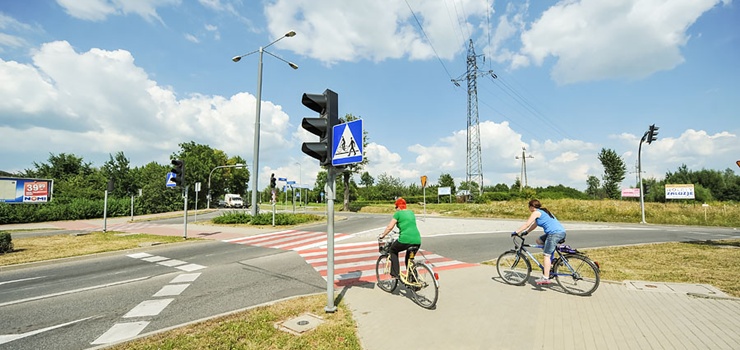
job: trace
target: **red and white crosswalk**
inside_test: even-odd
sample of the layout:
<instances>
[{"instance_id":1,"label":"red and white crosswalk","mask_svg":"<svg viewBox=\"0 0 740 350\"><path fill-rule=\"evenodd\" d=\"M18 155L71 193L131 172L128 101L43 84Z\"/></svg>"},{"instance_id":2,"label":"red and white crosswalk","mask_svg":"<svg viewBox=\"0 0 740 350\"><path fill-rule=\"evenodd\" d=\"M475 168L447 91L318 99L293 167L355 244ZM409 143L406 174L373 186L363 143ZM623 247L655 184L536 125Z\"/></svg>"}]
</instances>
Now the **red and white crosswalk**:
<instances>
[{"instance_id":1,"label":"red and white crosswalk","mask_svg":"<svg viewBox=\"0 0 740 350\"><path fill-rule=\"evenodd\" d=\"M290 230L242 238L225 240L225 242L296 251L325 279L327 279L327 261L326 232L297 231ZM379 255L378 245L377 241L340 244L335 244L334 251L334 281L336 286L343 286L366 282L376 283L375 265ZM453 260L422 249L416 256L416 261L423 261L430 264L436 272L477 265ZM335 234L335 242L352 237L345 234ZM399 257L402 262L404 258L403 251Z\"/></svg>"}]
</instances>

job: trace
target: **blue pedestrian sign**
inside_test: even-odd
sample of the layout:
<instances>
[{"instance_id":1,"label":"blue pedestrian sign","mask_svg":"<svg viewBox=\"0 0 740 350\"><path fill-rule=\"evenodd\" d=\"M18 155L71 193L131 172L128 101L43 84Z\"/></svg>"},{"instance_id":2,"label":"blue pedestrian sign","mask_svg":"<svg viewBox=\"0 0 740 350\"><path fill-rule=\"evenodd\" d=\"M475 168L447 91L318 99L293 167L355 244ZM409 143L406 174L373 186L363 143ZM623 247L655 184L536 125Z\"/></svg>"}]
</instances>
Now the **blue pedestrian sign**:
<instances>
[{"instance_id":1,"label":"blue pedestrian sign","mask_svg":"<svg viewBox=\"0 0 740 350\"><path fill-rule=\"evenodd\" d=\"M171 187L176 187L176 184L173 179L175 178L175 173L173 172L168 172L166 176L166 187L170 188Z\"/></svg>"},{"instance_id":2,"label":"blue pedestrian sign","mask_svg":"<svg viewBox=\"0 0 740 350\"><path fill-rule=\"evenodd\" d=\"M332 156L332 166L338 166L362 162L363 158L363 135L362 118L351 122L335 125L333 128L333 139L331 152Z\"/></svg>"}]
</instances>

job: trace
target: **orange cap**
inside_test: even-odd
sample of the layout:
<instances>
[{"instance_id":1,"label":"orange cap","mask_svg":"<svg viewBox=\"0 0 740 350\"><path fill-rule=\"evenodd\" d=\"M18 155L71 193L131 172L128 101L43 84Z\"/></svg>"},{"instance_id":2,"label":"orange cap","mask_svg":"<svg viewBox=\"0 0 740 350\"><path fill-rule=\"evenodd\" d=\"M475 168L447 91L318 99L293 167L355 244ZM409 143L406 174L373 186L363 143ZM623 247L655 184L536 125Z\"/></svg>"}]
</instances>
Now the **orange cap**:
<instances>
[{"instance_id":1,"label":"orange cap","mask_svg":"<svg viewBox=\"0 0 740 350\"><path fill-rule=\"evenodd\" d=\"M406 201L402 198L398 198L395 202L395 205L397 209L406 209L407 207Z\"/></svg>"}]
</instances>

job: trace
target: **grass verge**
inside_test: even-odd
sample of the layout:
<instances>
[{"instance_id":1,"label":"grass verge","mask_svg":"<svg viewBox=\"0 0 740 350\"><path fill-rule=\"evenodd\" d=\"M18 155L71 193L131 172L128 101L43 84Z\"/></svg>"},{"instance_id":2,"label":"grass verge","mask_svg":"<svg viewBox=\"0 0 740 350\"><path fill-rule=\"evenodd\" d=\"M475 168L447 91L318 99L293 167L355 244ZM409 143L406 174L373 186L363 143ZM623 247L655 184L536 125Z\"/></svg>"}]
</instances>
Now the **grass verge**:
<instances>
[{"instance_id":1,"label":"grass verge","mask_svg":"<svg viewBox=\"0 0 740 350\"><path fill-rule=\"evenodd\" d=\"M117 251L135 248L145 245L160 243L166 243L183 242L183 237L153 235L149 234L134 234L110 231L105 233L99 231L83 235L74 235L64 234L39 237L17 238L12 239L14 248L12 252L0 255L0 266L4 266L63 258L113 251Z\"/></svg>"}]
</instances>

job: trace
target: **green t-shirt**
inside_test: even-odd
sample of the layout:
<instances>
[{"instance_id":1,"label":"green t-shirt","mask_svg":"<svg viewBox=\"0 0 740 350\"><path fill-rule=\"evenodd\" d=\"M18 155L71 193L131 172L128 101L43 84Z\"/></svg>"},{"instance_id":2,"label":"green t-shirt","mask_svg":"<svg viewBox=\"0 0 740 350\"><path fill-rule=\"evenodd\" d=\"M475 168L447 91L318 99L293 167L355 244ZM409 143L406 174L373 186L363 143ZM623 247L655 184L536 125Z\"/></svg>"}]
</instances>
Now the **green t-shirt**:
<instances>
[{"instance_id":1,"label":"green t-shirt","mask_svg":"<svg viewBox=\"0 0 740 350\"><path fill-rule=\"evenodd\" d=\"M421 244L421 239L420 232L416 224L416 220L414 212L411 210L399 210L394 213L393 218L398 221L396 224L400 231L400 235L398 241L405 244Z\"/></svg>"}]
</instances>

